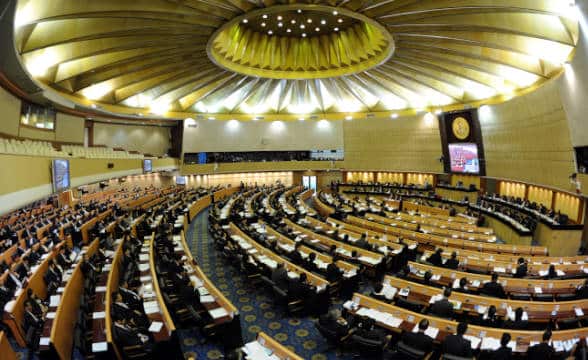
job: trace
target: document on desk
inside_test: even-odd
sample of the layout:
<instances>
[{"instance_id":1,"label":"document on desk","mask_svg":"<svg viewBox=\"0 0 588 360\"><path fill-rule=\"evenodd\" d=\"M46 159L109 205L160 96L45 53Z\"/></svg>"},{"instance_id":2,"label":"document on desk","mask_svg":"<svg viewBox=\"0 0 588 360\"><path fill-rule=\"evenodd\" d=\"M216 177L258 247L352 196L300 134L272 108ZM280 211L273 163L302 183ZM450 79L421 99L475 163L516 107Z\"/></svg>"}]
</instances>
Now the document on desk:
<instances>
[{"instance_id":1,"label":"document on desk","mask_svg":"<svg viewBox=\"0 0 588 360\"><path fill-rule=\"evenodd\" d=\"M200 296L200 302L203 303L211 303L215 301L214 297L210 295L203 295L205 296Z\"/></svg>"},{"instance_id":2,"label":"document on desk","mask_svg":"<svg viewBox=\"0 0 588 360\"><path fill-rule=\"evenodd\" d=\"M48 312L46 315L47 318L50 319L54 319L56 315L56 313L54 312Z\"/></svg>"},{"instance_id":3,"label":"document on desk","mask_svg":"<svg viewBox=\"0 0 588 360\"><path fill-rule=\"evenodd\" d=\"M218 307L220 308L216 308L209 311L209 313L213 319L218 319L229 315L227 311L222 307Z\"/></svg>"},{"instance_id":4,"label":"document on desk","mask_svg":"<svg viewBox=\"0 0 588 360\"><path fill-rule=\"evenodd\" d=\"M466 335L463 335L463 337L471 342L471 348L473 349L477 349L481 342L481 339L477 337L470 335Z\"/></svg>"},{"instance_id":5,"label":"document on desk","mask_svg":"<svg viewBox=\"0 0 588 360\"><path fill-rule=\"evenodd\" d=\"M149 255L145 254L140 254L139 258L141 262L142 261L145 262L149 260Z\"/></svg>"},{"instance_id":6,"label":"document on desk","mask_svg":"<svg viewBox=\"0 0 588 360\"><path fill-rule=\"evenodd\" d=\"M139 267L139 271L144 272L144 271L148 271L150 268L149 264L147 263L142 263L144 264L139 264L138 269Z\"/></svg>"},{"instance_id":7,"label":"document on desk","mask_svg":"<svg viewBox=\"0 0 588 360\"><path fill-rule=\"evenodd\" d=\"M105 314L107 313L104 312L93 312L93 319L103 319L105 318Z\"/></svg>"},{"instance_id":8,"label":"document on desk","mask_svg":"<svg viewBox=\"0 0 588 360\"><path fill-rule=\"evenodd\" d=\"M39 341L39 345L42 346L48 346L50 343L50 338L48 337L41 337Z\"/></svg>"},{"instance_id":9,"label":"document on desk","mask_svg":"<svg viewBox=\"0 0 588 360\"><path fill-rule=\"evenodd\" d=\"M162 329L163 325L163 323L158 321L153 321L150 326L148 330L151 332L156 333L157 333Z\"/></svg>"},{"instance_id":10,"label":"document on desk","mask_svg":"<svg viewBox=\"0 0 588 360\"><path fill-rule=\"evenodd\" d=\"M50 298L50 307L57 307L59 305L60 301L60 295L52 295Z\"/></svg>"},{"instance_id":11,"label":"document on desk","mask_svg":"<svg viewBox=\"0 0 588 360\"><path fill-rule=\"evenodd\" d=\"M425 331L425 334L435 340L439 332L439 329L434 327L429 326ZM412 331L415 333L418 332L418 324L416 324L413 329Z\"/></svg>"},{"instance_id":12,"label":"document on desk","mask_svg":"<svg viewBox=\"0 0 588 360\"><path fill-rule=\"evenodd\" d=\"M107 347L107 342L99 342L97 343L93 343L92 346L92 352L95 353L99 352L103 352L107 351L108 345Z\"/></svg>"},{"instance_id":13,"label":"document on desk","mask_svg":"<svg viewBox=\"0 0 588 360\"><path fill-rule=\"evenodd\" d=\"M482 339L481 346L480 350L496 350L501 347L500 340L495 338L489 337L485 337Z\"/></svg>"}]
</instances>

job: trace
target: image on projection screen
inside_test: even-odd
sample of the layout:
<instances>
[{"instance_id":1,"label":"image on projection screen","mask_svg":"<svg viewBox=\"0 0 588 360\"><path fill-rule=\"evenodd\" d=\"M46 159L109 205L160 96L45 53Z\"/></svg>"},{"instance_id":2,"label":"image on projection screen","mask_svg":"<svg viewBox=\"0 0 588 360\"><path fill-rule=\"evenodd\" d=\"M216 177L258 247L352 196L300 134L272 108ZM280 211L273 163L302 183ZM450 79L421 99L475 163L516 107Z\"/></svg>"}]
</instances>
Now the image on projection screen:
<instances>
[{"instance_id":1,"label":"image on projection screen","mask_svg":"<svg viewBox=\"0 0 588 360\"><path fill-rule=\"evenodd\" d=\"M54 193L55 192L61 191L70 188L70 177L69 160L59 159L55 159L52 163L52 171Z\"/></svg>"},{"instance_id":2,"label":"image on projection screen","mask_svg":"<svg viewBox=\"0 0 588 360\"><path fill-rule=\"evenodd\" d=\"M457 143L453 144L449 144L449 150L451 167L451 171L457 173L472 173L476 174L480 171L477 147L477 145L472 143Z\"/></svg>"}]
</instances>

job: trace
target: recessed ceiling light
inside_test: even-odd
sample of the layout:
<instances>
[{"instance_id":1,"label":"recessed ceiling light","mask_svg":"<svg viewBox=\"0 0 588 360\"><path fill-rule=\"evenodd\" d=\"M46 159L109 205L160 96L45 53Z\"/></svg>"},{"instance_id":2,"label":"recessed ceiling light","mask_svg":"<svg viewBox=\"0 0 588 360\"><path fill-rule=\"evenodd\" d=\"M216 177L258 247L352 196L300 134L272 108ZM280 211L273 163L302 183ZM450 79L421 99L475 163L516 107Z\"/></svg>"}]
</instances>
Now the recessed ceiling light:
<instances>
[{"instance_id":1,"label":"recessed ceiling light","mask_svg":"<svg viewBox=\"0 0 588 360\"><path fill-rule=\"evenodd\" d=\"M298 13L302 13L302 10L300 9L297 10Z\"/></svg>"},{"instance_id":2,"label":"recessed ceiling light","mask_svg":"<svg viewBox=\"0 0 588 360\"><path fill-rule=\"evenodd\" d=\"M337 15L338 13L336 10L332 12L333 15Z\"/></svg>"},{"instance_id":3,"label":"recessed ceiling light","mask_svg":"<svg viewBox=\"0 0 588 360\"><path fill-rule=\"evenodd\" d=\"M281 21L283 18L280 14L278 17L277 15L277 20Z\"/></svg>"},{"instance_id":4,"label":"recessed ceiling light","mask_svg":"<svg viewBox=\"0 0 588 360\"><path fill-rule=\"evenodd\" d=\"M291 29L287 28L289 29L286 29L286 32L289 33L291 32Z\"/></svg>"},{"instance_id":5,"label":"recessed ceiling light","mask_svg":"<svg viewBox=\"0 0 588 360\"><path fill-rule=\"evenodd\" d=\"M289 22L291 22L291 24L295 24L296 22L297 21L293 19Z\"/></svg>"},{"instance_id":6,"label":"recessed ceiling light","mask_svg":"<svg viewBox=\"0 0 588 360\"><path fill-rule=\"evenodd\" d=\"M343 19L339 18L337 21L338 23L342 23L343 21Z\"/></svg>"},{"instance_id":7,"label":"recessed ceiling light","mask_svg":"<svg viewBox=\"0 0 588 360\"><path fill-rule=\"evenodd\" d=\"M317 27L316 26L315 31L319 32L317 31L320 31L320 29L321 28Z\"/></svg>"},{"instance_id":8,"label":"recessed ceiling light","mask_svg":"<svg viewBox=\"0 0 588 360\"><path fill-rule=\"evenodd\" d=\"M208 120L214 120L217 118L213 117L208 117Z\"/></svg>"},{"instance_id":9,"label":"recessed ceiling light","mask_svg":"<svg viewBox=\"0 0 588 360\"><path fill-rule=\"evenodd\" d=\"M392 115L391 113L391 118L395 119L398 118L398 114L394 113Z\"/></svg>"},{"instance_id":10,"label":"recessed ceiling light","mask_svg":"<svg viewBox=\"0 0 588 360\"><path fill-rule=\"evenodd\" d=\"M300 29L305 29L305 25L303 24L301 24L300 27Z\"/></svg>"},{"instance_id":11,"label":"recessed ceiling light","mask_svg":"<svg viewBox=\"0 0 588 360\"><path fill-rule=\"evenodd\" d=\"M322 25L325 25L326 24L326 20L322 19L321 22Z\"/></svg>"},{"instance_id":12,"label":"recessed ceiling light","mask_svg":"<svg viewBox=\"0 0 588 360\"><path fill-rule=\"evenodd\" d=\"M268 15L267 14L263 14L262 17L263 19L267 19L268 17Z\"/></svg>"},{"instance_id":13,"label":"recessed ceiling light","mask_svg":"<svg viewBox=\"0 0 588 360\"><path fill-rule=\"evenodd\" d=\"M244 23L248 23L248 19L243 19L242 22Z\"/></svg>"},{"instance_id":14,"label":"recessed ceiling light","mask_svg":"<svg viewBox=\"0 0 588 360\"><path fill-rule=\"evenodd\" d=\"M261 24L262 27L265 27L266 25L265 21L264 23L263 21Z\"/></svg>"},{"instance_id":15,"label":"recessed ceiling light","mask_svg":"<svg viewBox=\"0 0 588 360\"><path fill-rule=\"evenodd\" d=\"M281 22L280 22L276 25L279 27L283 27L283 23Z\"/></svg>"},{"instance_id":16,"label":"recessed ceiling light","mask_svg":"<svg viewBox=\"0 0 588 360\"><path fill-rule=\"evenodd\" d=\"M302 121L306 120L304 119L306 118L302 118L302 117L297 120Z\"/></svg>"},{"instance_id":17,"label":"recessed ceiling light","mask_svg":"<svg viewBox=\"0 0 588 360\"><path fill-rule=\"evenodd\" d=\"M345 117L345 120L352 120L353 119L352 116L349 115Z\"/></svg>"},{"instance_id":18,"label":"recessed ceiling light","mask_svg":"<svg viewBox=\"0 0 588 360\"><path fill-rule=\"evenodd\" d=\"M340 28L336 27L335 26L334 31L339 31L339 29Z\"/></svg>"},{"instance_id":19,"label":"recessed ceiling light","mask_svg":"<svg viewBox=\"0 0 588 360\"><path fill-rule=\"evenodd\" d=\"M308 18L310 19L307 19L307 23L310 23L308 24L312 23L312 19Z\"/></svg>"},{"instance_id":20,"label":"recessed ceiling light","mask_svg":"<svg viewBox=\"0 0 588 360\"><path fill-rule=\"evenodd\" d=\"M301 35L302 37L306 37L306 33L302 33Z\"/></svg>"},{"instance_id":21,"label":"recessed ceiling light","mask_svg":"<svg viewBox=\"0 0 588 360\"><path fill-rule=\"evenodd\" d=\"M273 33L272 29L271 31L270 29L268 32L268 35L272 35Z\"/></svg>"}]
</instances>

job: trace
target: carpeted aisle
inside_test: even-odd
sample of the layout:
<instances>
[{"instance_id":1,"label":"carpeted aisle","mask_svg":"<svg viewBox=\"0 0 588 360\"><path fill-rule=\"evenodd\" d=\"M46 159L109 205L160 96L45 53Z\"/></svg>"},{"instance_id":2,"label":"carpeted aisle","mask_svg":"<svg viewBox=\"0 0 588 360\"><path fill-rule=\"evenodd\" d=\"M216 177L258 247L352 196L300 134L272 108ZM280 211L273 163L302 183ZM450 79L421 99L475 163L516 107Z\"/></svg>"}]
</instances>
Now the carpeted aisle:
<instances>
[{"instance_id":1,"label":"carpeted aisle","mask_svg":"<svg viewBox=\"0 0 588 360\"><path fill-rule=\"evenodd\" d=\"M208 211L204 211L193 220L188 231L187 240L195 257L203 270L211 280L239 310L241 315L241 325L245 342L253 340L259 331L265 332L294 351L303 358L311 360L332 359L352 359L351 355L344 354L339 356L332 350L327 351L328 345L319 332L315 329L313 319L309 317L305 318L286 318L282 311L273 307L270 296L265 294L262 289L249 287L243 277L216 252L211 236L207 232ZM193 356L197 359L218 359L222 353L222 348L210 344L201 345L197 344L196 335L190 331L181 331L179 335L183 353L186 357Z\"/></svg>"}]
</instances>

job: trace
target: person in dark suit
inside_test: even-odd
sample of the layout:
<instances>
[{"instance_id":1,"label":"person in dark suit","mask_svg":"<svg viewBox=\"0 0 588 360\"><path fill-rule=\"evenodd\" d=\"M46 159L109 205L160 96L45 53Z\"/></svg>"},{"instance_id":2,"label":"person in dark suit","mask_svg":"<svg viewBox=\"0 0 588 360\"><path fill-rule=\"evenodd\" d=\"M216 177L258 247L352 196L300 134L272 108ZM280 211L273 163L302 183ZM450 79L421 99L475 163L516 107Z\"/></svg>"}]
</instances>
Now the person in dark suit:
<instances>
[{"instance_id":1,"label":"person in dark suit","mask_svg":"<svg viewBox=\"0 0 588 360\"><path fill-rule=\"evenodd\" d=\"M370 295L370 297L374 298L381 301L386 302L390 301L392 299L387 299L384 293L383 292L383 284L381 283L376 283L374 286L374 288Z\"/></svg>"},{"instance_id":2,"label":"person in dark suit","mask_svg":"<svg viewBox=\"0 0 588 360\"><path fill-rule=\"evenodd\" d=\"M369 245L368 241L367 243L365 232L363 235L362 233L359 239L358 239L354 245L361 248L367 248Z\"/></svg>"},{"instance_id":3,"label":"person in dark suit","mask_svg":"<svg viewBox=\"0 0 588 360\"><path fill-rule=\"evenodd\" d=\"M456 252L452 252L451 258L446 261L445 266L446 268L451 269L457 269L459 265L459 261L457 258L457 254Z\"/></svg>"},{"instance_id":4,"label":"person in dark suit","mask_svg":"<svg viewBox=\"0 0 588 360\"><path fill-rule=\"evenodd\" d=\"M426 259L427 262L435 266L442 266L442 249L439 248L431 255Z\"/></svg>"},{"instance_id":5,"label":"person in dark suit","mask_svg":"<svg viewBox=\"0 0 588 360\"><path fill-rule=\"evenodd\" d=\"M418 332L414 333L405 331L402 335L400 341L405 344L413 348L421 350L428 354L433 348L433 339L427 335L425 333L429 325L429 321L426 319L422 319L418 325Z\"/></svg>"},{"instance_id":6,"label":"person in dark suit","mask_svg":"<svg viewBox=\"0 0 588 360\"><path fill-rule=\"evenodd\" d=\"M517 268L514 275L515 278L523 278L527 275L528 267L528 266L524 258L523 259L522 257L518 259L517 264Z\"/></svg>"},{"instance_id":7,"label":"person in dark suit","mask_svg":"<svg viewBox=\"0 0 588 360\"><path fill-rule=\"evenodd\" d=\"M495 306L494 305L490 305L486 313L481 315L480 317L480 321L479 322L481 326L490 327L500 327L501 325L501 321L496 312L497 310Z\"/></svg>"},{"instance_id":8,"label":"person in dark suit","mask_svg":"<svg viewBox=\"0 0 588 360\"><path fill-rule=\"evenodd\" d=\"M309 290L309 288L306 283L307 277L306 273L301 273L297 279L290 280L288 287L288 296L291 301L297 300L304 299Z\"/></svg>"},{"instance_id":9,"label":"person in dark suit","mask_svg":"<svg viewBox=\"0 0 588 360\"><path fill-rule=\"evenodd\" d=\"M580 299L587 299L588 297L588 279L586 279L583 285L577 288L576 293L577 298Z\"/></svg>"},{"instance_id":10,"label":"person in dark suit","mask_svg":"<svg viewBox=\"0 0 588 360\"><path fill-rule=\"evenodd\" d=\"M555 267L553 264L551 264L548 269L548 274L546 275L546 279L554 279L558 277Z\"/></svg>"},{"instance_id":11,"label":"person in dark suit","mask_svg":"<svg viewBox=\"0 0 588 360\"><path fill-rule=\"evenodd\" d=\"M460 322L457 327L457 331L456 334L446 336L442 344L442 350L443 354L448 354L463 357L472 357L473 355L471 346L471 342L463 337L467 330L468 325L464 322Z\"/></svg>"},{"instance_id":12,"label":"person in dark suit","mask_svg":"<svg viewBox=\"0 0 588 360\"><path fill-rule=\"evenodd\" d=\"M348 334L350 330L349 323L345 319L340 316L336 310L334 310L320 316L318 321L320 326L335 334L338 339L340 340Z\"/></svg>"},{"instance_id":13,"label":"person in dark suit","mask_svg":"<svg viewBox=\"0 0 588 360\"><path fill-rule=\"evenodd\" d=\"M512 357L512 350L508 345L508 344L511 340L511 335L508 333L503 333L500 342L501 346L497 349L493 351L490 358L493 360L510 360Z\"/></svg>"},{"instance_id":14,"label":"person in dark suit","mask_svg":"<svg viewBox=\"0 0 588 360\"><path fill-rule=\"evenodd\" d=\"M284 263L279 263L276 268L272 271L271 278L275 285L284 290L287 290L289 281L288 277L287 270L284 265Z\"/></svg>"},{"instance_id":15,"label":"person in dark suit","mask_svg":"<svg viewBox=\"0 0 588 360\"><path fill-rule=\"evenodd\" d=\"M431 314L437 316L449 319L453 317L453 304L448 300L451 295L451 288L445 288L442 299L438 300L431 306L430 311Z\"/></svg>"},{"instance_id":16,"label":"person in dark suit","mask_svg":"<svg viewBox=\"0 0 588 360\"><path fill-rule=\"evenodd\" d=\"M466 277L461 277L463 278L459 279L459 283L457 287L453 288L453 290L461 293L465 293L467 294L471 293L467 285L468 283L468 281Z\"/></svg>"},{"instance_id":17,"label":"person in dark suit","mask_svg":"<svg viewBox=\"0 0 588 360\"><path fill-rule=\"evenodd\" d=\"M523 308L519 307L519 308L515 309L515 316L514 320L509 320L505 322L504 327L510 329L519 330L523 330L527 329L528 325L527 321L523 320L523 316L524 312Z\"/></svg>"},{"instance_id":18,"label":"person in dark suit","mask_svg":"<svg viewBox=\"0 0 588 360\"><path fill-rule=\"evenodd\" d=\"M317 256L315 252L310 252L304 262L304 268L312 272L317 272L318 268L315 262Z\"/></svg>"},{"instance_id":19,"label":"person in dark suit","mask_svg":"<svg viewBox=\"0 0 588 360\"><path fill-rule=\"evenodd\" d=\"M299 250L301 246L301 242L295 244L294 251L292 251L289 255L289 256L292 262L296 264L301 264L303 261L302 257L299 251Z\"/></svg>"},{"instance_id":20,"label":"person in dark suit","mask_svg":"<svg viewBox=\"0 0 588 360\"><path fill-rule=\"evenodd\" d=\"M343 275L342 272L336 265L337 258L333 256L332 262L327 265L326 273L326 277L327 281L331 282L335 282L340 281Z\"/></svg>"},{"instance_id":21,"label":"person in dark suit","mask_svg":"<svg viewBox=\"0 0 588 360\"><path fill-rule=\"evenodd\" d=\"M379 342L383 344L385 343L387 338L386 333L384 329L375 327L375 320L368 317L364 317L360 322L356 330L355 334L365 339L369 339L370 340Z\"/></svg>"},{"instance_id":22,"label":"person in dark suit","mask_svg":"<svg viewBox=\"0 0 588 360\"><path fill-rule=\"evenodd\" d=\"M491 281L484 284L481 290L480 291L481 294L488 296L500 298L506 298L506 295L504 289L500 283L498 283L498 275L497 273L493 273L491 277Z\"/></svg>"},{"instance_id":23,"label":"person in dark suit","mask_svg":"<svg viewBox=\"0 0 588 360\"><path fill-rule=\"evenodd\" d=\"M527 356L528 360L549 360L554 358L555 352L553 348L549 343L552 333L550 329L547 329L543 334L541 343L535 345L530 347L527 351Z\"/></svg>"}]
</instances>

